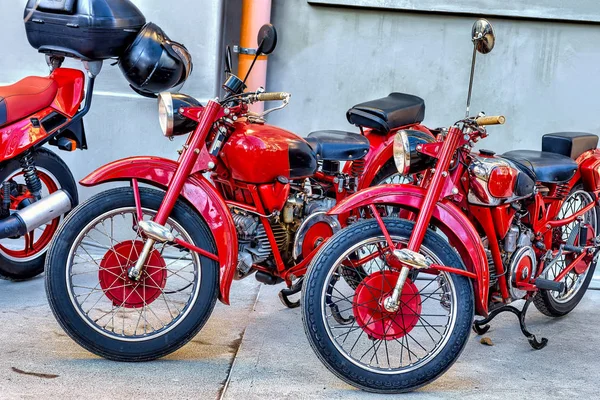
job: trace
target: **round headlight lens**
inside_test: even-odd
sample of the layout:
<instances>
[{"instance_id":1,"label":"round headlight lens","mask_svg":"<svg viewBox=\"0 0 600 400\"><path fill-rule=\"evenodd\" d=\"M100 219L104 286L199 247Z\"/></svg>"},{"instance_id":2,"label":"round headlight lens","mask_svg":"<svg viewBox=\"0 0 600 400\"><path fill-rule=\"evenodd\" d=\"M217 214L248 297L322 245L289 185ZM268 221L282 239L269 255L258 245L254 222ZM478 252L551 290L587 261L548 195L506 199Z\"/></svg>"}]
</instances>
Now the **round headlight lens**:
<instances>
[{"instance_id":1,"label":"round headlight lens","mask_svg":"<svg viewBox=\"0 0 600 400\"><path fill-rule=\"evenodd\" d=\"M173 135L173 121L174 117L172 96L170 92L161 92L158 97L158 108L159 120L160 126L162 131L165 136L170 137Z\"/></svg>"},{"instance_id":2,"label":"round headlight lens","mask_svg":"<svg viewBox=\"0 0 600 400\"><path fill-rule=\"evenodd\" d=\"M393 150L393 154L395 163L399 173L405 175L409 173L410 167L410 145L408 137L407 132L401 129L394 137Z\"/></svg>"}]
</instances>

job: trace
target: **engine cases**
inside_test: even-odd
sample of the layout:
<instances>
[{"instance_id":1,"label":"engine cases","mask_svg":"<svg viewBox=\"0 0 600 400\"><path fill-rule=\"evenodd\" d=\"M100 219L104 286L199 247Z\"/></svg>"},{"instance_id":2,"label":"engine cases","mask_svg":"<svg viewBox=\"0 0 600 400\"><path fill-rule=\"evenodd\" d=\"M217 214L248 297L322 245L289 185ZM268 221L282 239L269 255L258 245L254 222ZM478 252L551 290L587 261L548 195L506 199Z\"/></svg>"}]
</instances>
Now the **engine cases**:
<instances>
[{"instance_id":1,"label":"engine cases","mask_svg":"<svg viewBox=\"0 0 600 400\"><path fill-rule=\"evenodd\" d=\"M28 41L33 47L44 53L76 58L84 60L98 60L119 57L134 39L146 22L143 13L129 0L41 0L39 6L34 9L37 0L28 0L25 11L25 24Z\"/></svg>"}]
</instances>

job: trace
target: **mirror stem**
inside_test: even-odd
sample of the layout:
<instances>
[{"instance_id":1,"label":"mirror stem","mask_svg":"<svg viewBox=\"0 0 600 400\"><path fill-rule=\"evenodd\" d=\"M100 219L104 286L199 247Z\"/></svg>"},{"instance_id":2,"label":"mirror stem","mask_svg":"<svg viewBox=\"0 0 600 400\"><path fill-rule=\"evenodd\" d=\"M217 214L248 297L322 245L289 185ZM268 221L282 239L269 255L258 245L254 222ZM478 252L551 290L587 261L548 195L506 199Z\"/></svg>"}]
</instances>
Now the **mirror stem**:
<instances>
[{"instance_id":1,"label":"mirror stem","mask_svg":"<svg viewBox=\"0 0 600 400\"><path fill-rule=\"evenodd\" d=\"M244 76L243 83L245 84L258 58L261 54L261 50L263 47L263 42L261 42L258 47L254 58L247 72L245 78Z\"/></svg>"},{"instance_id":2,"label":"mirror stem","mask_svg":"<svg viewBox=\"0 0 600 400\"><path fill-rule=\"evenodd\" d=\"M466 118L468 118L470 113L470 107L472 91L474 76L475 67L476 61L476 57L477 53L476 46L474 46L472 59L472 63L470 77L467 102L466 113Z\"/></svg>"}]
</instances>

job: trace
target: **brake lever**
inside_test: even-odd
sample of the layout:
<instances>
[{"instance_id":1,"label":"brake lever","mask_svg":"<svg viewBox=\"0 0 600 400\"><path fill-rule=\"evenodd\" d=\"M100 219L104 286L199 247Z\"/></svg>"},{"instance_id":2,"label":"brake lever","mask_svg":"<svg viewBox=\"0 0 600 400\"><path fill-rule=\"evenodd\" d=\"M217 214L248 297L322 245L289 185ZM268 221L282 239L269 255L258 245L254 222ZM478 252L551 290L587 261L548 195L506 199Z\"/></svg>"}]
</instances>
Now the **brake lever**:
<instances>
[{"instance_id":1,"label":"brake lever","mask_svg":"<svg viewBox=\"0 0 600 400\"><path fill-rule=\"evenodd\" d=\"M276 111L285 108L289 103L289 97L286 97L286 98L282 100L282 104L280 106L276 107L264 111L262 112L264 113L260 114L260 118L264 118L267 115L274 111Z\"/></svg>"}]
</instances>

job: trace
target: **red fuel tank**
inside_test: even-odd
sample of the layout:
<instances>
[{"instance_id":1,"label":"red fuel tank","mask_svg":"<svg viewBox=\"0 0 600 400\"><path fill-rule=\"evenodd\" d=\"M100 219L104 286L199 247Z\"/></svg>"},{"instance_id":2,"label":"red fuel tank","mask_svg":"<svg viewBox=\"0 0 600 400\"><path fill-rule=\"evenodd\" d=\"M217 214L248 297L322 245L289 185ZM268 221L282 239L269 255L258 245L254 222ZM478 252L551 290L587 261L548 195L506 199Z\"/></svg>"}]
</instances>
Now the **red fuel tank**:
<instances>
[{"instance_id":1,"label":"red fuel tank","mask_svg":"<svg viewBox=\"0 0 600 400\"><path fill-rule=\"evenodd\" d=\"M275 181L278 176L283 176L289 179L297 179L311 176L317 171L317 160L314 151L304 139L286 130L266 124L253 124L243 120L235 123L236 129L221 150L221 158L232 174L233 179L250 183L267 183Z\"/></svg>"}]
</instances>

